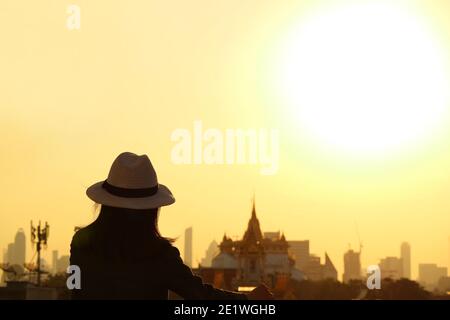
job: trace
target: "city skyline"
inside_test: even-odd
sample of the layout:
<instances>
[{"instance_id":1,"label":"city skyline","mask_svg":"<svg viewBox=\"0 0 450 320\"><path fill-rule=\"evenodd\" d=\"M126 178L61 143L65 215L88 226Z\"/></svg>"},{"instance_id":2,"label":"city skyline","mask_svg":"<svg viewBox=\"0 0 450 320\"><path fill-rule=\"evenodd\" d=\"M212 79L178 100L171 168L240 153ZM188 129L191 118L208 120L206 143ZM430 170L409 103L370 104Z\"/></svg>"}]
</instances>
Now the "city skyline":
<instances>
[{"instance_id":1,"label":"city skyline","mask_svg":"<svg viewBox=\"0 0 450 320\"><path fill-rule=\"evenodd\" d=\"M415 269L411 262L411 247L408 241L402 241L400 245L400 253L398 257L392 255L385 258L380 258L377 262L370 265L379 265L383 271L383 264L389 264L389 271L382 272L382 277L389 277L393 276L394 279L405 278L416 280L420 280L420 271L421 265L429 265L437 267L439 264L432 261L418 261ZM361 279L366 276L365 271L366 266L362 266L360 259L362 248L361 244L358 252L350 248L342 253L344 257L342 266L337 265L338 277L339 281L346 282L350 279ZM193 246L192 242L193 236L193 226L184 229L184 235L182 245L177 238L175 244L179 249L187 266L195 268L201 265L201 261L211 261L215 256L205 256L195 255L194 252L201 251L200 247L196 250ZM34 263L35 262L26 260L26 236L22 227L16 232L15 241L3 249L3 263L18 264L22 265L21 261ZM69 255L63 254L60 258L58 250L48 250L48 247L42 254L45 265L45 270L51 272L57 269L61 272L67 267L56 267L61 265L68 266L68 261ZM300 263L304 263L304 259L310 255L310 239L302 240L289 240L290 254L295 257L295 250L301 253ZM279 236L281 231L265 231L263 235L270 237ZM213 244L217 244L214 238L206 250L206 255L211 255ZM346 255L348 255L348 262L350 269L347 279L345 277ZM357 268L353 266L359 260L359 277L354 276ZM403 255L409 255L409 260L406 264L403 260ZM235 240L240 240L242 236L236 235L229 238ZM445 268L450 271L450 263L439 269ZM20 244L21 250L16 250L16 244ZM325 259L328 259L325 248ZM404 270L408 267L409 262L409 272ZM187 249L192 251L186 255ZM193 260L194 255L199 259ZM449 252L450 250L450 236L449 238ZM331 255L338 257L338 253ZM412 278L411 274L418 274ZM46 263L51 260L51 264ZM395 267L391 267L394 262ZM220 252L217 249L216 254Z\"/></svg>"}]
</instances>

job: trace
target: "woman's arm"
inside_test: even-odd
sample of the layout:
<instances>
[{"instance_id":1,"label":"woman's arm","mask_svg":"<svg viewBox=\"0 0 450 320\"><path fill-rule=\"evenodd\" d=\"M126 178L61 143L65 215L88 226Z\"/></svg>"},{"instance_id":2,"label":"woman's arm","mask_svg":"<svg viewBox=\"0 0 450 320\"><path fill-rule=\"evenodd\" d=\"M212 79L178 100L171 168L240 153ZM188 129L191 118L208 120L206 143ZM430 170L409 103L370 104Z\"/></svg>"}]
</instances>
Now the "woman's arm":
<instances>
[{"instance_id":1,"label":"woman's arm","mask_svg":"<svg viewBox=\"0 0 450 320\"><path fill-rule=\"evenodd\" d=\"M169 280L169 289L186 299L224 300L246 300L247 296L244 294L218 289L208 284L203 283L201 278L194 275L189 267L184 264L180 256L178 249L174 247L171 247L168 254L168 262L167 270L170 274L168 276Z\"/></svg>"}]
</instances>

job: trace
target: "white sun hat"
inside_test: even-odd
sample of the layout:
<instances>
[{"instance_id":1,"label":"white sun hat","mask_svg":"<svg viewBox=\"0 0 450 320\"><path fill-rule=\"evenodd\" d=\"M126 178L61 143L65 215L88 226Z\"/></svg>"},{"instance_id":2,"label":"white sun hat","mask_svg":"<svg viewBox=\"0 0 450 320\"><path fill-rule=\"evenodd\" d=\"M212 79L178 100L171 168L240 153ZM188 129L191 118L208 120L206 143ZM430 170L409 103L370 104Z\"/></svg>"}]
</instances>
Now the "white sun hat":
<instances>
[{"instance_id":1,"label":"white sun hat","mask_svg":"<svg viewBox=\"0 0 450 320\"><path fill-rule=\"evenodd\" d=\"M176 201L170 190L165 186L158 183L157 176L150 160L147 155L138 155L128 152L124 152L116 158L111 167L108 177L105 181L101 181L93 185L87 189L86 193L89 198L97 203L114 207L134 209L147 209L156 208L172 204Z\"/></svg>"}]
</instances>

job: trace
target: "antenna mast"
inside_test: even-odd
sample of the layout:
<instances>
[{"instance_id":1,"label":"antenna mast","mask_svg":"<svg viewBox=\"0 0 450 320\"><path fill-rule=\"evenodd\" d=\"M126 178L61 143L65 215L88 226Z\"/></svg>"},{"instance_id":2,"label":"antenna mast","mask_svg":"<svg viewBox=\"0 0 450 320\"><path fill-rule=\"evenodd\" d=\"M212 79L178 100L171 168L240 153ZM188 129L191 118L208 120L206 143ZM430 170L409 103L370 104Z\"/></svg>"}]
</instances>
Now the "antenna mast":
<instances>
[{"instance_id":1,"label":"antenna mast","mask_svg":"<svg viewBox=\"0 0 450 320\"><path fill-rule=\"evenodd\" d=\"M40 286L41 282L41 272L42 274L41 265L41 256L40 254L42 245L46 246L49 235L49 226L47 222L45 222L45 225L41 227L41 223L39 220L39 224L35 227L34 228L33 223L31 220L31 239L32 245L36 245L37 255L37 285Z\"/></svg>"}]
</instances>

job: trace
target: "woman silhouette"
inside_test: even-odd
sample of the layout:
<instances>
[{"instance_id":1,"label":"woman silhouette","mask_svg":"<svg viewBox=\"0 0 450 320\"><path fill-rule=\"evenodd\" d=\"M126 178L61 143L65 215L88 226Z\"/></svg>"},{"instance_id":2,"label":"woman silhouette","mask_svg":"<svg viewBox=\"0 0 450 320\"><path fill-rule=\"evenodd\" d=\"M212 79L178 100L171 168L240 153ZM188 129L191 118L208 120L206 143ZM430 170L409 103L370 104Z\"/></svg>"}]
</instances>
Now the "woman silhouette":
<instances>
[{"instance_id":1,"label":"woman silhouette","mask_svg":"<svg viewBox=\"0 0 450 320\"><path fill-rule=\"evenodd\" d=\"M199 277L193 275L189 267L183 264L178 249L171 245L171 240L161 236L158 229L158 215L161 207L172 204L176 201L168 188L158 183L156 173L147 155L140 156L126 151L118 156L111 167L107 180L92 185L87 191L87 196L101 206L99 217L90 225L78 231L72 238L70 264L79 266L81 271L81 289L73 289L72 299L168 299L168 289L186 299L270 299L271 295L265 286L260 286L247 295L218 289L203 283Z\"/></svg>"}]
</instances>

